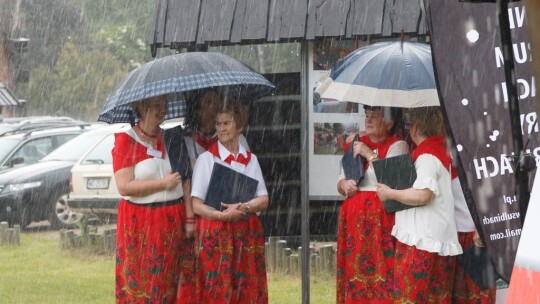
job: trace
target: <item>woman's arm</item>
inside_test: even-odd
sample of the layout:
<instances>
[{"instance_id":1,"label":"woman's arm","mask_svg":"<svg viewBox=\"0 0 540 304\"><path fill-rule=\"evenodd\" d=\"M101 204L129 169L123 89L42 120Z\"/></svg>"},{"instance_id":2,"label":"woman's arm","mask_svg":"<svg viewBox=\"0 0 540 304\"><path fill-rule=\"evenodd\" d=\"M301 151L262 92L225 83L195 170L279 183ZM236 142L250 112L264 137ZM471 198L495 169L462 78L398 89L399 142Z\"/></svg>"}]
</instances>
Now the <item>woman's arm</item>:
<instances>
[{"instance_id":1,"label":"woman's arm","mask_svg":"<svg viewBox=\"0 0 540 304\"><path fill-rule=\"evenodd\" d=\"M238 221L242 216L246 214L245 212L239 209L240 203L236 204L223 204L226 206L230 206L222 212L215 209L205 204L203 200L197 197L193 196L191 198L195 214L208 219L226 221Z\"/></svg>"},{"instance_id":2,"label":"woman's arm","mask_svg":"<svg viewBox=\"0 0 540 304\"><path fill-rule=\"evenodd\" d=\"M395 200L411 206L420 206L425 205L430 202L433 198L433 192L429 189L418 189L410 188L402 190L393 189L383 184L377 184L377 193L381 201L391 200Z\"/></svg>"},{"instance_id":3,"label":"woman's arm","mask_svg":"<svg viewBox=\"0 0 540 304\"><path fill-rule=\"evenodd\" d=\"M269 200L269 196L267 195L263 195L258 197L257 197L247 202L241 202L239 207L237 208L240 210L246 213L254 213L263 211L267 209L268 207ZM223 204L226 205L228 204Z\"/></svg>"},{"instance_id":4,"label":"woman's arm","mask_svg":"<svg viewBox=\"0 0 540 304\"><path fill-rule=\"evenodd\" d=\"M183 201L185 205L186 213L186 218L184 226L186 234L186 237L190 238L194 236L196 222L193 207L191 195L191 179L182 179L183 197Z\"/></svg>"},{"instance_id":5,"label":"woman's arm","mask_svg":"<svg viewBox=\"0 0 540 304\"><path fill-rule=\"evenodd\" d=\"M124 196L143 197L158 192L175 188L181 180L179 173L178 172L166 174L162 179L156 180L134 180L134 166L120 169L114 174L117 187L120 195Z\"/></svg>"}]
</instances>

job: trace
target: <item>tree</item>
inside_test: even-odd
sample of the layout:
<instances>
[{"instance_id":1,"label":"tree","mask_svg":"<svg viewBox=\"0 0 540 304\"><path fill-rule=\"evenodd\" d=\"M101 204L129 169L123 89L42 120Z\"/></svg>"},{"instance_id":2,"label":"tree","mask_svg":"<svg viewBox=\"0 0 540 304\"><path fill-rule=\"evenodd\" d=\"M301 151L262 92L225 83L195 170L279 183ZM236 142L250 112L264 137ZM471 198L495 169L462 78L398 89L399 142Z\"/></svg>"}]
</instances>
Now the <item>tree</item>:
<instances>
[{"instance_id":1,"label":"tree","mask_svg":"<svg viewBox=\"0 0 540 304\"><path fill-rule=\"evenodd\" d=\"M126 71L121 66L120 62L110 52L97 50L79 52L73 43L66 43L53 70L44 65L34 71L29 83L27 94L32 102L28 104L28 113L34 115L64 115L88 121L96 121L102 105L108 93L112 91L119 80L125 75Z\"/></svg>"}]
</instances>

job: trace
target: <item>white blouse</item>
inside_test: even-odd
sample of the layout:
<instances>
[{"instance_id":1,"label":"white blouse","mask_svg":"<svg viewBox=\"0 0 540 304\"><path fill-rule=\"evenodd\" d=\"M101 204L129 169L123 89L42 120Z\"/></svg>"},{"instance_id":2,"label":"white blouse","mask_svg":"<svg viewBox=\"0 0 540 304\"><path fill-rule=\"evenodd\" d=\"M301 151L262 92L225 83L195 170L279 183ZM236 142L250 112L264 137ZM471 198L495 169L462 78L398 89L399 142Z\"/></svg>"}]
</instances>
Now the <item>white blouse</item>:
<instances>
[{"instance_id":1,"label":"white blouse","mask_svg":"<svg viewBox=\"0 0 540 304\"><path fill-rule=\"evenodd\" d=\"M472 232L477 230L475 226L464 196L463 190L460 183L459 178L454 178L451 183L452 189L452 193L454 197L454 203L455 205L454 212L457 230L459 232Z\"/></svg>"},{"instance_id":2,"label":"white blouse","mask_svg":"<svg viewBox=\"0 0 540 304\"><path fill-rule=\"evenodd\" d=\"M157 157L152 157L135 164L134 169L134 180L160 180L167 174L171 173L172 170L166 148L165 151L165 158ZM122 198L136 204L145 204L157 202L164 202L181 198L183 195L182 183L180 183L173 189L160 191L143 197L125 196ZM125 132L136 141L150 150L148 151L155 151L151 146L142 141L134 131L133 128ZM158 150L156 155L161 154Z\"/></svg>"},{"instance_id":3,"label":"white blouse","mask_svg":"<svg viewBox=\"0 0 540 304\"><path fill-rule=\"evenodd\" d=\"M377 177L376 179L375 172L372 165L373 164L369 164L368 168L365 172L364 177L360 183L359 187L359 191L376 191ZM409 152L409 148L407 142L400 140L395 142L390 146L386 156L386 158L400 155L405 154ZM338 182L343 179L345 179L345 176L343 166L341 166L340 176L339 174Z\"/></svg>"},{"instance_id":4,"label":"white blouse","mask_svg":"<svg viewBox=\"0 0 540 304\"><path fill-rule=\"evenodd\" d=\"M421 154L415 162L415 166L417 173L417 178L414 183L412 188L417 189L429 189L434 193L434 199L425 205L396 212L395 219L395 224L392 230L392 234L400 242L410 246L414 246L418 249L436 253L441 256L454 256L462 253L462 249L458 240L456 226L454 216L454 204L451 187L451 175L448 171L436 157L430 154Z\"/></svg>"},{"instance_id":5,"label":"white blouse","mask_svg":"<svg viewBox=\"0 0 540 304\"><path fill-rule=\"evenodd\" d=\"M230 165L223 161L231 154L218 140L218 146L220 157L215 156L209 152L205 152L199 156L195 165L192 178L192 183L191 196L196 197L204 201L206 197L213 166L215 162L219 163L255 179L259 182L257 188L255 196L257 197L265 195L268 195L261 169L256 156L252 152L250 162L245 166L242 164L232 161ZM239 153L247 157L247 150L241 145L239 145Z\"/></svg>"}]
</instances>

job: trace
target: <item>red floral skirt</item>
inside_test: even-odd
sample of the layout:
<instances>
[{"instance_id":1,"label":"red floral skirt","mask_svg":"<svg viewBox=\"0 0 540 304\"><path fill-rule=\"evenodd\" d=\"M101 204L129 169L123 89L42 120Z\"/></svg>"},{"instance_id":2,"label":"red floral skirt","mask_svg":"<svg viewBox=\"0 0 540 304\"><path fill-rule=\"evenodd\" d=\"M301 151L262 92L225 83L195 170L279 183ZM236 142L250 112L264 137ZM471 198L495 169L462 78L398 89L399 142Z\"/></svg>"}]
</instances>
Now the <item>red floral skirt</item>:
<instances>
[{"instance_id":1,"label":"red floral skirt","mask_svg":"<svg viewBox=\"0 0 540 304\"><path fill-rule=\"evenodd\" d=\"M352 197L345 200L340 210L338 228L337 251L337 303L393 303L393 271L395 239L391 235L391 231L394 224L394 214L387 214L376 193L372 191L361 191Z\"/></svg>"},{"instance_id":2,"label":"red floral skirt","mask_svg":"<svg viewBox=\"0 0 540 304\"><path fill-rule=\"evenodd\" d=\"M217 303L221 304L230 303L250 303L263 304L268 303L268 296L264 249L264 236L261 223L257 215L251 213L248 218L235 223L199 218L197 224L195 245L196 265L196 290L199 303Z\"/></svg>"},{"instance_id":3,"label":"red floral skirt","mask_svg":"<svg viewBox=\"0 0 540 304\"><path fill-rule=\"evenodd\" d=\"M193 238L188 239L184 238L182 241L182 250L180 254L180 279L176 303L181 304L195 304L199 303L196 296L195 291L195 249L195 244Z\"/></svg>"},{"instance_id":4,"label":"red floral skirt","mask_svg":"<svg viewBox=\"0 0 540 304\"><path fill-rule=\"evenodd\" d=\"M490 304L496 302L496 287L488 289L482 291L466 273L462 266L458 263L456 263L453 286L452 303L461 304ZM458 232L458 238L463 250L473 245L473 237L476 232Z\"/></svg>"},{"instance_id":5,"label":"red floral skirt","mask_svg":"<svg viewBox=\"0 0 540 304\"><path fill-rule=\"evenodd\" d=\"M174 303L176 299L180 269L180 254L183 250L182 243L184 237L183 228L183 222L185 218L185 204L180 204L158 207L143 206L130 203L122 199L119 205L117 224L116 271L116 303Z\"/></svg>"},{"instance_id":6,"label":"red floral skirt","mask_svg":"<svg viewBox=\"0 0 540 304\"><path fill-rule=\"evenodd\" d=\"M432 303L451 303L452 297L452 287L455 263L455 256L440 256L436 253L420 250L413 246L409 246L397 241L395 253L395 299L396 303L409 303L413 304Z\"/></svg>"}]
</instances>

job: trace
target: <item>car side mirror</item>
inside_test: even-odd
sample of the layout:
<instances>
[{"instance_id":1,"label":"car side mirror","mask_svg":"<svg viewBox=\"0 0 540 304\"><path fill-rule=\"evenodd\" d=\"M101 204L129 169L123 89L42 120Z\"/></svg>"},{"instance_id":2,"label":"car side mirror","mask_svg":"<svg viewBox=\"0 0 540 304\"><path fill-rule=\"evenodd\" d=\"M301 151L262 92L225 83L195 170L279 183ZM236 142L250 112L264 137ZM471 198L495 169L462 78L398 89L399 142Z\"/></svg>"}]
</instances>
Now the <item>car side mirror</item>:
<instances>
[{"instance_id":1,"label":"car side mirror","mask_svg":"<svg viewBox=\"0 0 540 304\"><path fill-rule=\"evenodd\" d=\"M11 159L8 164L9 167L13 167L17 165L24 164L25 160L23 157L15 157Z\"/></svg>"}]
</instances>

